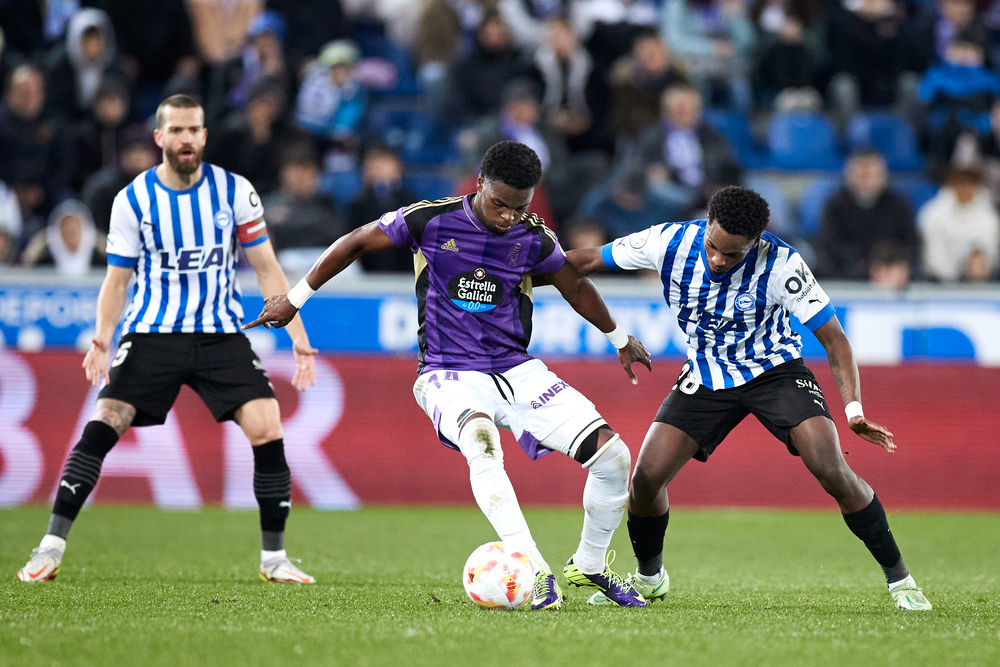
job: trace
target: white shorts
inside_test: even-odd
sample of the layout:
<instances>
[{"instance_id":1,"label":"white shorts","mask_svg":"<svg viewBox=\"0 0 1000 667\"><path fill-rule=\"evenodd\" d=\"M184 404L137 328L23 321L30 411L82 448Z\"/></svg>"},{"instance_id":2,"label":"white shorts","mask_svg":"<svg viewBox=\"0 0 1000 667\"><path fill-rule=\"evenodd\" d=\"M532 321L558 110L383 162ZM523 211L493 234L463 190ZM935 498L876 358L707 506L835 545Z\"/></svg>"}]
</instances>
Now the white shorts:
<instances>
[{"instance_id":1,"label":"white shorts","mask_svg":"<svg viewBox=\"0 0 1000 667\"><path fill-rule=\"evenodd\" d=\"M590 400L561 380L538 359L531 359L504 373L485 373L477 371L431 371L419 376L413 388L416 401L431 419L443 444L457 450L461 424L470 414L480 412L490 416L498 426L511 431L521 446L533 460L551 451L558 451L574 458L582 441L592 432L606 423Z\"/></svg>"}]
</instances>

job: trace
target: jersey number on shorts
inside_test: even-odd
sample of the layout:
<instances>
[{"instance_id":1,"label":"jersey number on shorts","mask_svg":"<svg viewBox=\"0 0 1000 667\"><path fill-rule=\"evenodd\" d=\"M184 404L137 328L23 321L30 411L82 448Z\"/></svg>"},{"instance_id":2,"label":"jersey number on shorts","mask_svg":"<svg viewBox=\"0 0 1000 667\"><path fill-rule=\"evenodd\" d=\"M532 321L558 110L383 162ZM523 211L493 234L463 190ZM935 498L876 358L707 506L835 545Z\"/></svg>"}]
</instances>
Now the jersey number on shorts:
<instances>
[{"instance_id":1,"label":"jersey number on shorts","mask_svg":"<svg viewBox=\"0 0 1000 667\"><path fill-rule=\"evenodd\" d=\"M111 364L112 368L120 366L125 360L132 343L131 340L122 344L118 350L114 359Z\"/></svg>"},{"instance_id":2,"label":"jersey number on shorts","mask_svg":"<svg viewBox=\"0 0 1000 667\"><path fill-rule=\"evenodd\" d=\"M700 384L698 380L691 371L690 364L685 364L681 374L678 379L675 388L688 395L692 395L695 394Z\"/></svg>"}]
</instances>

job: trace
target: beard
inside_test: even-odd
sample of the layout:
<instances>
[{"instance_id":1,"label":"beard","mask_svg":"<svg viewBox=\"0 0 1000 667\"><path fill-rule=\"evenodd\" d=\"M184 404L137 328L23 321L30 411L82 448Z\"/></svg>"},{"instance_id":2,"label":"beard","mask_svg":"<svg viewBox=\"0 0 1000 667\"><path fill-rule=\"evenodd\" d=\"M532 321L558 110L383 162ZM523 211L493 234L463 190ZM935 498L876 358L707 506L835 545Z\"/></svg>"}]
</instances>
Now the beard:
<instances>
[{"instance_id":1,"label":"beard","mask_svg":"<svg viewBox=\"0 0 1000 667\"><path fill-rule=\"evenodd\" d=\"M177 173L186 176L194 173L200 167L203 150L193 149L194 154L192 159L181 160L178 152L166 148L164 151L168 163L171 169Z\"/></svg>"}]
</instances>

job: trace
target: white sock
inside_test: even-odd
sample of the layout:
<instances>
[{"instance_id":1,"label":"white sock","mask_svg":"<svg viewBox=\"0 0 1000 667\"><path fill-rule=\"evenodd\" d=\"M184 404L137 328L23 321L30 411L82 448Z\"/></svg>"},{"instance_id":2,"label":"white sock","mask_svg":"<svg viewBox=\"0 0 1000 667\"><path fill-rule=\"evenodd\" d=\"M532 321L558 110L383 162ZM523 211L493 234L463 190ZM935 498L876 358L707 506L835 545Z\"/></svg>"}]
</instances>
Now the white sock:
<instances>
[{"instance_id":1,"label":"white sock","mask_svg":"<svg viewBox=\"0 0 1000 667\"><path fill-rule=\"evenodd\" d=\"M47 534L42 539L40 543L40 548L45 549L56 548L64 552L66 547L66 539L53 535Z\"/></svg>"},{"instance_id":2,"label":"white sock","mask_svg":"<svg viewBox=\"0 0 1000 667\"><path fill-rule=\"evenodd\" d=\"M261 563L263 563L278 559L282 559L286 557L286 551L283 549L275 551L261 550Z\"/></svg>"},{"instance_id":3,"label":"white sock","mask_svg":"<svg viewBox=\"0 0 1000 667\"><path fill-rule=\"evenodd\" d=\"M581 540L574 557L574 562L581 571L589 574L603 571L607 552L614 532L620 524L624 513L628 496L628 483L631 459L630 453L626 445L619 438L601 454L590 466L583 496L585 514Z\"/></svg>"},{"instance_id":4,"label":"white sock","mask_svg":"<svg viewBox=\"0 0 1000 667\"><path fill-rule=\"evenodd\" d=\"M912 581L912 575L908 575L907 577L901 580L894 582L888 584L888 588L891 592L895 588Z\"/></svg>"},{"instance_id":5,"label":"white sock","mask_svg":"<svg viewBox=\"0 0 1000 667\"><path fill-rule=\"evenodd\" d=\"M472 491L480 508L486 516L502 541L528 554L535 563L536 570L551 570L537 548L520 508L512 485L503 467L503 454L498 430L490 419L478 418L469 421L462 430L459 446L468 459Z\"/></svg>"},{"instance_id":6,"label":"white sock","mask_svg":"<svg viewBox=\"0 0 1000 667\"><path fill-rule=\"evenodd\" d=\"M665 570L662 565L660 571L654 575L650 576L644 575L637 570L634 577L646 583L650 584L654 584L659 582L663 578Z\"/></svg>"}]
</instances>

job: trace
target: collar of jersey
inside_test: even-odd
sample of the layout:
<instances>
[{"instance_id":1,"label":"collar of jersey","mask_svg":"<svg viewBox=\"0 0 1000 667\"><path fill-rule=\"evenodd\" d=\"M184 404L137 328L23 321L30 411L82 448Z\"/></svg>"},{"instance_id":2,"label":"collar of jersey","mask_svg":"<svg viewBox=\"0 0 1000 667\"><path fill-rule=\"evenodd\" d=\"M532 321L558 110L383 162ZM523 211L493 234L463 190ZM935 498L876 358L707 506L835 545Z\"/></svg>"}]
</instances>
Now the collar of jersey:
<instances>
[{"instance_id":1,"label":"collar of jersey","mask_svg":"<svg viewBox=\"0 0 1000 667\"><path fill-rule=\"evenodd\" d=\"M696 237L695 242L700 244L700 256L705 272L711 282L721 282L729 277L749 261L756 261L757 251L760 245L760 242L747 254L743 260L727 272L718 276L712 273L707 262L704 239L706 226L703 226Z\"/></svg>"},{"instance_id":2,"label":"collar of jersey","mask_svg":"<svg viewBox=\"0 0 1000 667\"><path fill-rule=\"evenodd\" d=\"M186 189L182 190L177 190L167 186L161 182L156 172L156 167L152 168L152 176L155 183L168 192L180 195L181 194L185 194L195 190L202 184L207 177L207 171L209 167L206 163L202 162L202 175L197 183Z\"/></svg>"}]
</instances>

